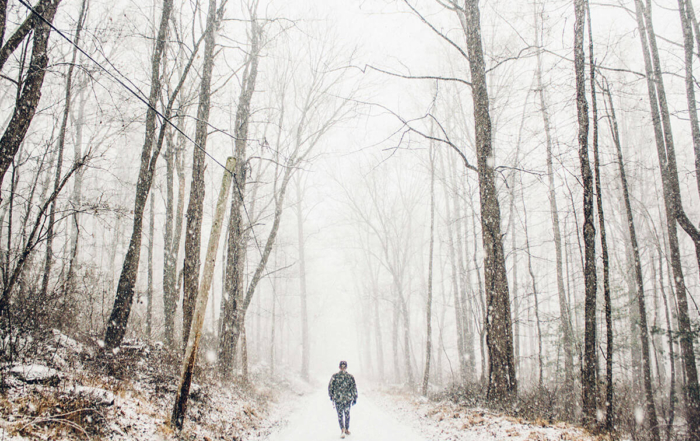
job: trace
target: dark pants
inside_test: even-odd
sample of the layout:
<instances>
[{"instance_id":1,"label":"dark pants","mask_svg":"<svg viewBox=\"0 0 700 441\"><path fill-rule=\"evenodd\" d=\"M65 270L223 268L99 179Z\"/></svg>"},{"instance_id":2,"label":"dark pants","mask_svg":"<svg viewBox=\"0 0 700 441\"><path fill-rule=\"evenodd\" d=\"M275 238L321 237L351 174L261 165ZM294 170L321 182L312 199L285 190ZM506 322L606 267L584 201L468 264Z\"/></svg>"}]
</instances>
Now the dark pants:
<instances>
[{"instance_id":1,"label":"dark pants","mask_svg":"<svg viewBox=\"0 0 700 441\"><path fill-rule=\"evenodd\" d=\"M335 405L337 412L338 416L338 420L341 430L345 429L349 429L350 417L350 410L351 404L350 402L340 403L336 402Z\"/></svg>"}]
</instances>

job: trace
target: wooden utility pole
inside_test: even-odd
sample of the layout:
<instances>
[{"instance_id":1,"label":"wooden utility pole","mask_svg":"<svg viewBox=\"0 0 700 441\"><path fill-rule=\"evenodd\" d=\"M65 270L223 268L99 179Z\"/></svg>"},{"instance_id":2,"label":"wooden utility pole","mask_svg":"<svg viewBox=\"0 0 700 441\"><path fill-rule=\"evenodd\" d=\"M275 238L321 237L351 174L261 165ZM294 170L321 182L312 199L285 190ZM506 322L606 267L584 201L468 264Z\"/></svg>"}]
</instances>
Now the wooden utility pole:
<instances>
[{"instance_id":1,"label":"wooden utility pole","mask_svg":"<svg viewBox=\"0 0 700 441\"><path fill-rule=\"evenodd\" d=\"M227 161L218 198L214 219L211 230L204 266L202 278L195 304L193 317L188 336L184 359L182 365L180 381L171 418L171 423L177 430L182 430L198 347L205 315L209 293L213 277L219 242L225 210L226 203L231 185L235 163L234 158L229 157Z\"/></svg>"}]
</instances>

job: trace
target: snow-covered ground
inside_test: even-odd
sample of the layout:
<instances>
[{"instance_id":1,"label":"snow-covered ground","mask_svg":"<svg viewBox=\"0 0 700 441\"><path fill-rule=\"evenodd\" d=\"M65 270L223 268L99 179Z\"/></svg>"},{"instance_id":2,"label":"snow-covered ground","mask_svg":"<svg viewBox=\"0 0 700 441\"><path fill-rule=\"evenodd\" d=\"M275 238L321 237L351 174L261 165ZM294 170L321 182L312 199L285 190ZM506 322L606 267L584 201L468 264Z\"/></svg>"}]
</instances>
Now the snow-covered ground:
<instances>
[{"instance_id":1,"label":"snow-covered ground","mask_svg":"<svg viewBox=\"0 0 700 441\"><path fill-rule=\"evenodd\" d=\"M289 413L279 426L265 441L326 441L330 439L339 439L340 433L336 412L325 390L321 389L311 394L297 399L289 398L293 402L281 403L280 406ZM355 441L388 441L392 440L413 441L422 441L427 440L413 428L400 421L384 407L377 404L373 398L362 394L351 411L350 426L351 435L347 439Z\"/></svg>"},{"instance_id":2,"label":"snow-covered ground","mask_svg":"<svg viewBox=\"0 0 700 441\"><path fill-rule=\"evenodd\" d=\"M168 423L173 404L179 369L176 358L159 344L152 345L137 341L127 342L117 354L111 365L127 370L112 376L104 365L110 361L96 357L97 347L86 347L56 331L53 339L45 344L32 361L4 367L3 389L0 395L0 441L40 440L67 440L102 439L132 441L178 440L220 440L243 439L267 429L267 402L275 398L277 389L285 390L287 383L264 383L266 376L255 376L257 387L233 383L219 383L211 367L202 365L191 390L184 432L179 436L172 431Z\"/></svg>"},{"instance_id":3,"label":"snow-covered ground","mask_svg":"<svg viewBox=\"0 0 700 441\"><path fill-rule=\"evenodd\" d=\"M357 405L352 408L350 426L351 435L345 439L356 441L390 441L394 440L411 441L519 440L552 441L557 440L588 441L596 439L579 428L562 423L552 425L529 422L519 419L492 413L482 409L468 409L449 402L435 402L403 396L394 396L375 392L361 393ZM325 390L321 389L301 398L289 396L277 405L276 428L267 438L260 438L259 441L326 441L332 439L340 439L340 432L335 411Z\"/></svg>"}]
</instances>

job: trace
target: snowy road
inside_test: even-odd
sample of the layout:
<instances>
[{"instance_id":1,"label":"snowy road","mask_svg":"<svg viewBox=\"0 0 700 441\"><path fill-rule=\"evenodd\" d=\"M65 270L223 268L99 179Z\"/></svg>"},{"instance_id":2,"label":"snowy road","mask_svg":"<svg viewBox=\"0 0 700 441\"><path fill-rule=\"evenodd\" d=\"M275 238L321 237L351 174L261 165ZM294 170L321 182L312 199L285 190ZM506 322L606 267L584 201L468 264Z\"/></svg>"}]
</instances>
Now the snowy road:
<instances>
[{"instance_id":1,"label":"snowy road","mask_svg":"<svg viewBox=\"0 0 700 441\"><path fill-rule=\"evenodd\" d=\"M286 417L287 424L269 436L266 441L324 441L340 439L340 430L337 421L337 415L325 391L321 390L300 399L297 403L297 407L291 414ZM375 403L366 395L361 395L356 406L351 409L350 428L351 435L345 438L351 441L387 441L391 440L414 441L424 441L426 439L409 427L404 425L390 413Z\"/></svg>"}]
</instances>

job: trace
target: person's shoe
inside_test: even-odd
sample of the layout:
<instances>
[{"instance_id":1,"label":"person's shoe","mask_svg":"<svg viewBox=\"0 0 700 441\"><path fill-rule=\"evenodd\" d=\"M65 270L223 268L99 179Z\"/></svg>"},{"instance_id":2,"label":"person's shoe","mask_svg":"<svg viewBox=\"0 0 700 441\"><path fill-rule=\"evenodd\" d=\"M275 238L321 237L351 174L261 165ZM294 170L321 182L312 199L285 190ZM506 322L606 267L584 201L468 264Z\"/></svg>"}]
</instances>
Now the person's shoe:
<instances>
[{"instance_id":1,"label":"person's shoe","mask_svg":"<svg viewBox=\"0 0 700 441\"><path fill-rule=\"evenodd\" d=\"M341 434L340 438L343 439L345 438L345 433L343 432L341 432Z\"/></svg>"},{"instance_id":2,"label":"person's shoe","mask_svg":"<svg viewBox=\"0 0 700 441\"><path fill-rule=\"evenodd\" d=\"M349 436L350 434L351 436L351 434L348 429L345 429L345 434Z\"/></svg>"}]
</instances>

